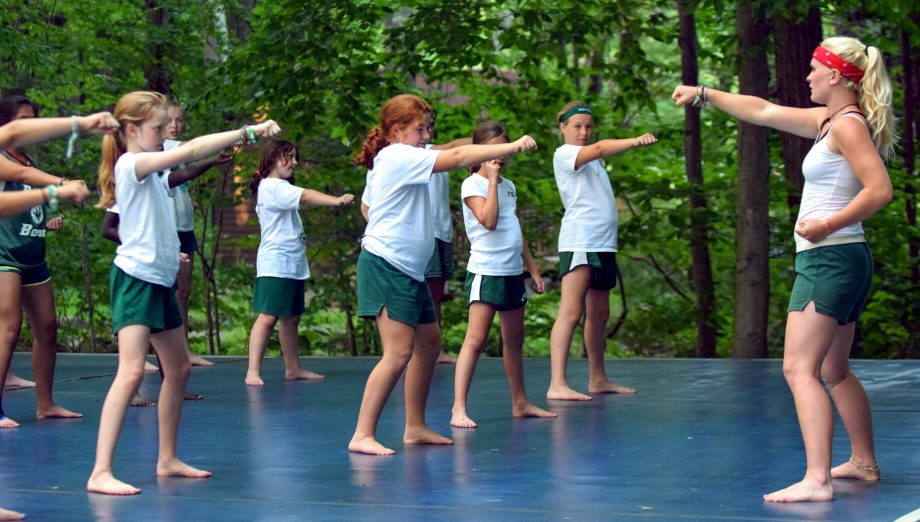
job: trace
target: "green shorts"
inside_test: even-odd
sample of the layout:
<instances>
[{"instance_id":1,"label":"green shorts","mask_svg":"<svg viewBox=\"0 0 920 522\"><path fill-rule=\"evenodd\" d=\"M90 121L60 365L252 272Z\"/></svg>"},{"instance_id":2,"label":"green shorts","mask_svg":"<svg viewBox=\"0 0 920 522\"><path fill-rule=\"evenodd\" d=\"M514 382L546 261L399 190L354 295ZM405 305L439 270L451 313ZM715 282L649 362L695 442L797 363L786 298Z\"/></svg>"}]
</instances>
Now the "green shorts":
<instances>
[{"instance_id":1,"label":"green shorts","mask_svg":"<svg viewBox=\"0 0 920 522\"><path fill-rule=\"evenodd\" d=\"M283 318L300 315L305 311L305 280L301 280L266 276L267 277L257 277L254 289L252 309L257 313Z\"/></svg>"},{"instance_id":2,"label":"green shorts","mask_svg":"<svg viewBox=\"0 0 920 522\"><path fill-rule=\"evenodd\" d=\"M564 251L559 253L560 261L560 278L577 267L583 265L589 265L592 269L590 288L600 290L609 290L615 287L617 283L618 267L616 260L616 252L570 252Z\"/></svg>"},{"instance_id":3,"label":"green shorts","mask_svg":"<svg viewBox=\"0 0 920 522\"><path fill-rule=\"evenodd\" d=\"M376 318L384 307L387 311L388 317L415 327L419 324L436 323L436 317L432 300L427 284L413 279L393 266L382 258L362 249L357 264L358 312L359 317Z\"/></svg>"},{"instance_id":4,"label":"green shorts","mask_svg":"<svg viewBox=\"0 0 920 522\"><path fill-rule=\"evenodd\" d=\"M177 231L178 237L180 241L180 252L188 255L193 256L197 248L197 240L194 231Z\"/></svg>"},{"instance_id":5,"label":"green shorts","mask_svg":"<svg viewBox=\"0 0 920 522\"><path fill-rule=\"evenodd\" d=\"M51 272L47 264L43 262L40 265L27 268L23 268L11 266L0 266L0 272L16 273L20 275L21 281L21 287L37 286L51 281Z\"/></svg>"},{"instance_id":6,"label":"green shorts","mask_svg":"<svg viewBox=\"0 0 920 522\"><path fill-rule=\"evenodd\" d=\"M452 277L454 266L452 256L452 243L435 238L435 246L431 258L430 258L424 274L426 279L435 278L439 278L448 279Z\"/></svg>"},{"instance_id":7,"label":"green shorts","mask_svg":"<svg viewBox=\"0 0 920 522\"><path fill-rule=\"evenodd\" d=\"M466 288L468 299L468 306L478 301L487 304L499 311L515 310L523 307L527 303L524 274L512 276L491 276L468 273L466 280Z\"/></svg>"},{"instance_id":8,"label":"green shorts","mask_svg":"<svg viewBox=\"0 0 920 522\"><path fill-rule=\"evenodd\" d=\"M152 333L173 329L182 326L183 322L173 289L141 280L129 275L113 264L109 281L112 321L114 334L126 326L135 325L148 326Z\"/></svg>"},{"instance_id":9,"label":"green shorts","mask_svg":"<svg viewBox=\"0 0 920 522\"><path fill-rule=\"evenodd\" d=\"M796 279L793 286L787 311L802 311L809 302L814 301L816 312L835 318L840 326L857 320L867 300L873 275L873 258L868 245L864 242L846 244L820 247L798 252L795 258Z\"/></svg>"}]
</instances>

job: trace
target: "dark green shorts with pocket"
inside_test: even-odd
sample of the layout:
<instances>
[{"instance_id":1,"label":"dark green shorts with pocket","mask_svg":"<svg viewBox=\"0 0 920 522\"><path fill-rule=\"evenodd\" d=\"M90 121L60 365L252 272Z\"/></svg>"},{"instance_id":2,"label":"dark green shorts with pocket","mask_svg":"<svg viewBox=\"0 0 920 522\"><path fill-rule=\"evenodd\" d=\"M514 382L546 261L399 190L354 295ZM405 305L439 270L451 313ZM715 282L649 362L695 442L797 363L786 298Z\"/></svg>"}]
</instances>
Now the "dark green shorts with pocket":
<instances>
[{"instance_id":1,"label":"dark green shorts with pocket","mask_svg":"<svg viewBox=\"0 0 920 522\"><path fill-rule=\"evenodd\" d=\"M132 325L141 325L148 326L153 334L182 326L183 322L173 289L136 278L126 273L114 264L111 269L109 282L113 331L116 335L120 329Z\"/></svg>"},{"instance_id":2,"label":"dark green shorts with pocket","mask_svg":"<svg viewBox=\"0 0 920 522\"><path fill-rule=\"evenodd\" d=\"M866 242L826 246L802 251L796 254L795 261L796 278L793 286L787 311L801 311L814 300L816 312L835 318L840 326L856 321L865 305L869 292L873 275L873 257Z\"/></svg>"},{"instance_id":3,"label":"dark green shorts with pocket","mask_svg":"<svg viewBox=\"0 0 920 522\"><path fill-rule=\"evenodd\" d=\"M466 280L466 288L468 299L468 306L478 301L487 304L499 311L508 311L521 308L527 303L525 284L525 279L523 274L512 276L491 276L468 273Z\"/></svg>"},{"instance_id":4,"label":"dark green shorts with pocket","mask_svg":"<svg viewBox=\"0 0 920 522\"><path fill-rule=\"evenodd\" d=\"M305 307L305 280L263 276L257 278L254 290L252 310L256 312L280 318L284 318L303 314Z\"/></svg>"},{"instance_id":5,"label":"dark green shorts with pocket","mask_svg":"<svg viewBox=\"0 0 920 522\"><path fill-rule=\"evenodd\" d=\"M435 238L435 244L433 252L425 271L425 278L439 278L448 279L452 277L453 273L453 261L452 257L453 249L451 243Z\"/></svg>"},{"instance_id":6,"label":"dark green shorts with pocket","mask_svg":"<svg viewBox=\"0 0 920 522\"><path fill-rule=\"evenodd\" d=\"M358 313L359 317L376 318L382 309L386 308L388 317L415 327L419 324L436 323L436 317L432 300L427 284L413 279L393 266L382 258L362 249L357 264Z\"/></svg>"},{"instance_id":7,"label":"dark green shorts with pocket","mask_svg":"<svg viewBox=\"0 0 920 522\"><path fill-rule=\"evenodd\" d=\"M599 290L611 290L617 285L618 266L616 260L616 252L572 252L564 251L559 253L560 259L560 278L577 267L583 265L591 266L592 274L589 288Z\"/></svg>"}]
</instances>

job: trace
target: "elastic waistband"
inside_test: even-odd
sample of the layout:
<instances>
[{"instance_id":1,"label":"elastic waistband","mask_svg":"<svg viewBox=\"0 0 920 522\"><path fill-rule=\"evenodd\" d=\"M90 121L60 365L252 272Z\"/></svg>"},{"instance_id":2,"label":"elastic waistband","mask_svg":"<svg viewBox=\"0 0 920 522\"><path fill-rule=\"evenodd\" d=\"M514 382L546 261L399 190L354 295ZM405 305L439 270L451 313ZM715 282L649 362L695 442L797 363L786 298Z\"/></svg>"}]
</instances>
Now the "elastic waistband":
<instances>
[{"instance_id":1,"label":"elastic waistband","mask_svg":"<svg viewBox=\"0 0 920 522\"><path fill-rule=\"evenodd\" d=\"M800 252L816 248L830 246L857 243L864 243L866 242L864 234L856 234L854 235L846 235L826 238L820 242L816 243L807 242L801 243L797 241L796 246L796 252Z\"/></svg>"}]
</instances>

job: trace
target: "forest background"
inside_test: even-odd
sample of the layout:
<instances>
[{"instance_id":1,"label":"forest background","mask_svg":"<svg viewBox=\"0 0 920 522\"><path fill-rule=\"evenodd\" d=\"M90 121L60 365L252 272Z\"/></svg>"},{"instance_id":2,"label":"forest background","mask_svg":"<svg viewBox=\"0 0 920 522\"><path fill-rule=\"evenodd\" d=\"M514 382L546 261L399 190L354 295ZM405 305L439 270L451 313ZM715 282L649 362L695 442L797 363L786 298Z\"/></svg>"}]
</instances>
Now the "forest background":
<instances>
[{"instance_id":1,"label":"forest background","mask_svg":"<svg viewBox=\"0 0 920 522\"><path fill-rule=\"evenodd\" d=\"M794 276L792 231L801 185L800 163L811 142L736 122L718 111L676 108L669 97L677 83L698 84L761 96L785 105L810 106L806 77L811 51L825 36L850 35L882 50L892 79L900 137L897 157L887 164L895 190L895 200L865 224L875 259L874 289L858 329L855 357L920 357L920 241L916 218L920 7L911 0L764 1L450 0L273 0L70 0L0 0L0 89L3 95L26 94L40 104L44 117L111 109L121 94L138 89L160 90L188 108L187 138L268 117L277 120L304 157L296 183L328 193L362 193L366 172L351 161L386 99L402 91L420 94L437 109L437 143L469 135L477 122L487 118L504 123L512 135L531 134L541 147L536 153L513 157L506 174L517 184L522 226L548 282L548 291L527 303L525 355L548 356L549 335L559 301L556 238L563 210L553 177L551 155L560 142L554 115L564 103L578 98L593 106L599 137L626 138L653 131L659 143L606 160L619 207L620 286L612 293L608 356L778 357L782 353L786 304ZM258 227L245 187L256 165L257 148L236 150L234 163L193 183L199 243L192 299L191 346L198 354L246 354ZM381 352L373 323L356 318L355 265L364 223L357 208L303 211L312 271L300 333L302 355L373 355ZM49 262L53 270L62 351L112 352L107 283L115 247L99 235L103 211L89 205L62 207L66 227L47 236ZM466 172L453 172L451 189L457 270L447 289L456 297L445 304L443 329L447 350L459 350L467 324L462 285L468 248L462 226L459 186ZM65 139L31 149L43 170L95 185L101 140L83 136L72 159L64 160ZM486 353L501 354L496 329ZM21 347L32 344L26 328Z\"/></svg>"}]
</instances>

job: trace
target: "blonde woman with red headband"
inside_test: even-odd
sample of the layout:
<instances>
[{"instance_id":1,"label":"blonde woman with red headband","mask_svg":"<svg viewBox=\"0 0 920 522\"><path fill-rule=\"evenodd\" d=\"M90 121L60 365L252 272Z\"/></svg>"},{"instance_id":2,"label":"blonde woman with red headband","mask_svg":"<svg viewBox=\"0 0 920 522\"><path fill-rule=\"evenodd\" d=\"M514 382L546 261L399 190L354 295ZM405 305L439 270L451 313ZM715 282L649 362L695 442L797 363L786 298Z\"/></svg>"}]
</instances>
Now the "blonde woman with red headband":
<instances>
[{"instance_id":1,"label":"blonde woman with red headband","mask_svg":"<svg viewBox=\"0 0 920 522\"><path fill-rule=\"evenodd\" d=\"M892 199L892 186L884 163L893 153L895 121L891 111L891 85L879 49L847 36L827 39L814 51L808 81L812 101L823 106L804 109L779 106L757 97L732 94L701 86L678 86L671 97L677 105L709 103L743 121L815 139L814 145L801 165L805 179L802 201L795 228L796 256L796 276L788 308L783 371L793 396L806 451L806 473L801 481L763 497L769 502L830 501L835 494L831 478L876 481L881 477L874 449L870 403L860 382L850 369L848 360L856 323L867 299L874 266L861 223L885 206ZM834 421L832 405L822 385L822 379L839 413L852 443L850 460L831 469L831 453Z\"/></svg>"}]
</instances>

